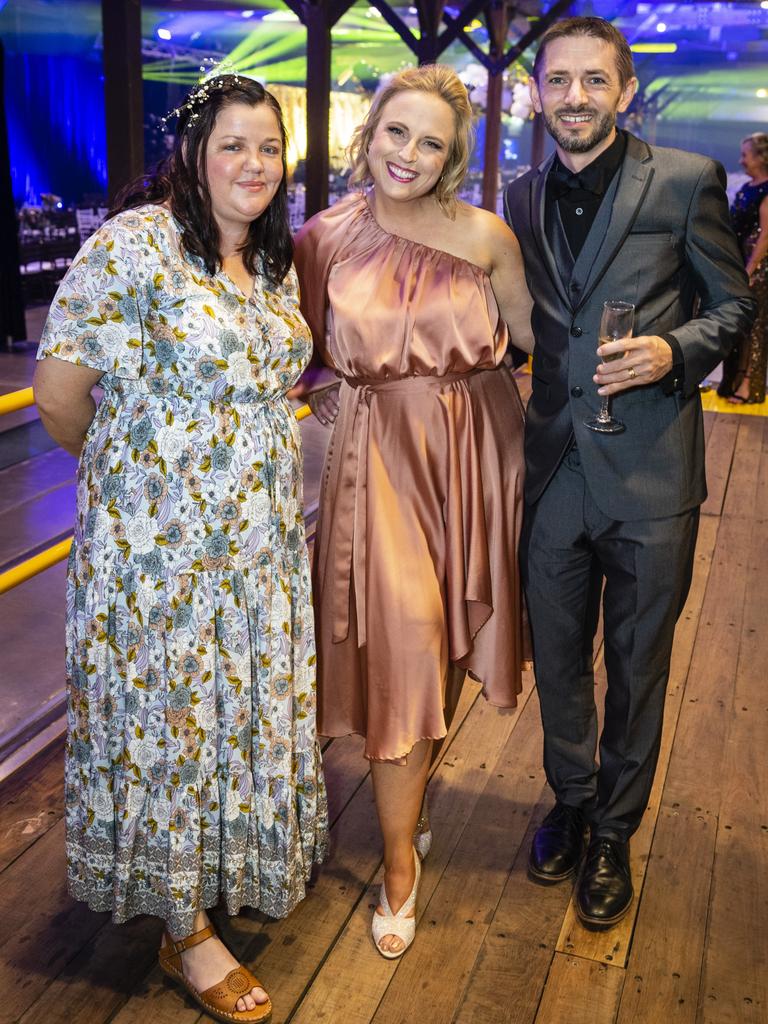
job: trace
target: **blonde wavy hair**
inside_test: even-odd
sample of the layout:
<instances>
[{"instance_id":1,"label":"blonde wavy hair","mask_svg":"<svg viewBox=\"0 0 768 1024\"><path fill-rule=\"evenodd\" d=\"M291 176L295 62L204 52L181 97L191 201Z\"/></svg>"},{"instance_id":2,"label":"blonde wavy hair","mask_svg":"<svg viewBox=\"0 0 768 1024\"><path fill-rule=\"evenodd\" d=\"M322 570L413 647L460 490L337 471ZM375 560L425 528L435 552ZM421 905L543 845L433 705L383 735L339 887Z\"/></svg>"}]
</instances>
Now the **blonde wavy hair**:
<instances>
[{"instance_id":1,"label":"blonde wavy hair","mask_svg":"<svg viewBox=\"0 0 768 1024\"><path fill-rule=\"evenodd\" d=\"M750 144L756 157L762 164L764 169L768 172L768 133L762 132L755 132L742 139L742 144Z\"/></svg>"},{"instance_id":2,"label":"blonde wavy hair","mask_svg":"<svg viewBox=\"0 0 768 1024\"><path fill-rule=\"evenodd\" d=\"M455 132L442 173L434 189L435 198L444 210L450 214L455 208L456 194L465 177L474 141L474 131L472 123L472 111L466 88L452 68L438 63L404 70L394 75L375 95L365 120L355 130L348 152L351 169L349 187L363 187L372 180L367 153L380 121L385 106L394 96L407 91L415 91L438 96L450 106L453 112Z\"/></svg>"}]
</instances>

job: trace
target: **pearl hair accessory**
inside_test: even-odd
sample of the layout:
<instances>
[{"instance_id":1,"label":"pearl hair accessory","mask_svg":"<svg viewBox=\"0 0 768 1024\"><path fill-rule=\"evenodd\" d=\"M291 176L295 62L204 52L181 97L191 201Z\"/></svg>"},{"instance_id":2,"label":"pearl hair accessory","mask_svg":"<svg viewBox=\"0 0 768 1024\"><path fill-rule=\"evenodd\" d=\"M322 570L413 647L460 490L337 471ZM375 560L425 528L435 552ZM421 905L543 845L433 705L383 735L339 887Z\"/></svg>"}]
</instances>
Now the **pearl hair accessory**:
<instances>
[{"instance_id":1,"label":"pearl hair accessory","mask_svg":"<svg viewBox=\"0 0 768 1024\"><path fill-rule=\"evenodd\" d=\"M200 82L187 97L184 103L173 109L160 120L163 130L168 130L168 123L171 119L180 117L183 112L190 111L188 123L193 124L200 115L200 109L216 89L220 89L229 83L228 79L234 79L236 84L240 84L241 78L233 64L225 59L219 62L211 58L206 58L199 68L202 77Z\"/></svg>"}]
</instances>

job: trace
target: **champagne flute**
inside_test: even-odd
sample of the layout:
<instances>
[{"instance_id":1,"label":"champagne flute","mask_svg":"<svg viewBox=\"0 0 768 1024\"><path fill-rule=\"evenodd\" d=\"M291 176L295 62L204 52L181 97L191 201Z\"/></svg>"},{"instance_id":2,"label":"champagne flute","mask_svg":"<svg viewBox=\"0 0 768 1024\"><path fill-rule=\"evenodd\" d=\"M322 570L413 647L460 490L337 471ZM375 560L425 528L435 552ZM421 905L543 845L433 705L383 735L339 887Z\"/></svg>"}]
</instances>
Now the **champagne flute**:
<instances>
[{"instance_id":1,"label":"champagne flute","mask_svg":"<svg viewBox=\"0 0 768 1024\"><path fill-rule=\"evenodd\" d=\"M599 341L600 345L630 337L632 333L635 308L633 304L619 300L608 300L604 303L599 330ZM610 396L605 394L602 398L600 411L596 417L584 421L584 425L595 432L610 434L622 433L626 428L625 424L611 415ZM624 353L619 352L601 357L606 363L623 357Z\"/></svg>"}]
</instances>

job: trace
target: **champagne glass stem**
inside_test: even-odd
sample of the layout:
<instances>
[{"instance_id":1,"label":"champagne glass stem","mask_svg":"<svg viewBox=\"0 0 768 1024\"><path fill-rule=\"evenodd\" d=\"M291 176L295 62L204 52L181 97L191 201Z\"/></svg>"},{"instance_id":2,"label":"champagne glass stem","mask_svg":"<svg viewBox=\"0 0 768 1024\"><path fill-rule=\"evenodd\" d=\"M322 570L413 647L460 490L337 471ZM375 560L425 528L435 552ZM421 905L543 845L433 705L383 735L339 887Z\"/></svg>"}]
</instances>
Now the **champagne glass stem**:
<instances>
[{"instance_id":1,"label":"champagne glass stem","mask_svg":"<svg viewBox=\"0 0 768 1024\"><path fill-rule=\"evenodd\" d=\"M606 395L602 397L601 406L598 416L599 422L606 422L610 420L611 416L610 401L610 395Z\"/></svg>"}]
</instances>

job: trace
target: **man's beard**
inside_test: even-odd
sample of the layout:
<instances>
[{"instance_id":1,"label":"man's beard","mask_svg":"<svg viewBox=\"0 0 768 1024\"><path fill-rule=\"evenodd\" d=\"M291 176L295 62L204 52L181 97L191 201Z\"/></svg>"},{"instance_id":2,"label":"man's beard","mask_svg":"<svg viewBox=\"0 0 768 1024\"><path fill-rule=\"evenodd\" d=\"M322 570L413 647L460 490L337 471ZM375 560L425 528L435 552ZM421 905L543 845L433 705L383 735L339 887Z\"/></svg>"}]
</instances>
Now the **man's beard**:
<instances>
[{"instance_id":1,"label":"man's beard","mask_svg":"<svg viewBox=\"0 0 768 1024\"><path fill-rule=\"evenodd\" d=\"M595 111L588 109L575 110L561 109L552 117L542 114L548 132L563 151L571 153L583 153L588 152L609 136L616 123L615 114L607 113L598 115ZM563 114L591 114L597 119L593 121L592 131L585 137L565 133L557 118Z\"/></svg>"}]
</instances>

